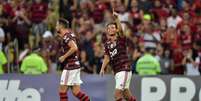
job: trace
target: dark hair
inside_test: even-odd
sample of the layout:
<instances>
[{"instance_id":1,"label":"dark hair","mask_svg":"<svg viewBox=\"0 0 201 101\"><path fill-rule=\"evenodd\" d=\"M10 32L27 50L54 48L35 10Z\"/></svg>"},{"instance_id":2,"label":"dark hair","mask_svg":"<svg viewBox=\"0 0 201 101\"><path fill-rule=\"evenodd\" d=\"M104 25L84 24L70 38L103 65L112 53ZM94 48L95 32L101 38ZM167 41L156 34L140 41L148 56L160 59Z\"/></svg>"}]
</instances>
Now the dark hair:
<instances>
[{"instance_id":1,"label":"dark hair","mask_svg":"<svg viewBox=\"0 0 201 101\"><path fill-rule=\"evenodd\" d=\"M153 54L156 50L156 48L148 47L146 47L145 50L145 52Z\"/></svg>"},{"instance_id":2,"label":"dark hair","mask_svg":"<svg viewBox=\"0 0 201 101\"><path fill-rule=\"evenodd\" d=\"M110 25L115 25L116 29L117 27L117 26L116 22L111 22L107 24L106 27L108 27Z\"/></svg>"},{"instance_id":3,"label":"dark hair","mask_svg":"<svg viewBox=\"0 0 201 101\"><path fill-rule=\"evenodd\" d=\"M65 28L69 28L69 21L63 18L60 18L58 21L58 23L64 27Z\"/></svg>"}]
</instances>

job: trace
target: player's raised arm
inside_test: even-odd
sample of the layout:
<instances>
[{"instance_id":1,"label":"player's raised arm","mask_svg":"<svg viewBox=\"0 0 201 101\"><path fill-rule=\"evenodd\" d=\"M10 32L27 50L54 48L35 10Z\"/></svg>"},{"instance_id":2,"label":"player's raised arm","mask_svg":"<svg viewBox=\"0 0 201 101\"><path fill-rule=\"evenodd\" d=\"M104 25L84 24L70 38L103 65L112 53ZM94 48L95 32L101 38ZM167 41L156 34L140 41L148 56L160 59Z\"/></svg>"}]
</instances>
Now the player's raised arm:
<instances>
[{"instance_id":1,"label":"player's raised arm","mask_svg":"<svg viewBox=\"0 0 201 101\"><path fill-rule=\"evenodd\" d=\"M120 36L124 36L124 32L122 28L121 23L118 17L118 13L114 11L114 7L113 9L113 14L115 21L117 25L118 31Z\"/></svg>"}]
</instances>

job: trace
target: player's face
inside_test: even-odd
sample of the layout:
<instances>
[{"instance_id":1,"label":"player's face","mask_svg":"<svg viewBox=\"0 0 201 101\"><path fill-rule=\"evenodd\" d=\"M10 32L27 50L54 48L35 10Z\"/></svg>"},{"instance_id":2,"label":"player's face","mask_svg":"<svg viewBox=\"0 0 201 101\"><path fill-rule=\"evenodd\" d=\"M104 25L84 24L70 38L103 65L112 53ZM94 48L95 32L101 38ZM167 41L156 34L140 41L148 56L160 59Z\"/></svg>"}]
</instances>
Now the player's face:
<instances>
[{"instance_id":1,"label":"player's face","mask_svg":"<svg viewBox=\"0 0 201 101\"><path fill-rule=\"evenodd\" d=\"M61 26L58 21L56 24L56 31L59 32L61 28Z\"/></svg>"},{"instance_id":2,"label":"player's face","mask_svg":"<svg viewBox=\"0 0 201 101\"><path fill-rule=\"evenodd\" d=\"M56 24L56 30L58 35L59 33L59 37L61 33L60 34L61 26L58 21Z\"/></svg>"},{"instance_id":3,"label":"player's face","mask_svg":"<svg viewBox=\"0 0 201 101\"><path fill-rule=\"evenodd\" d=\"M116 32L117 34L117 30L116 25L112 24L110 25L108 25L107 30L108 33L107 36L108 39L115 40L117 35Z\"/></svg>"},{"instance_id":4,"label":"player's face","mask_svg":"<svg viewBox=\"0 0 201 101\"><path fill-rule=\"evenodd\" d=\"M115 25L113 24L107 26L107 31L109 35L115 35L117 33L117 29Z\"/></svg>"}]
</instances>

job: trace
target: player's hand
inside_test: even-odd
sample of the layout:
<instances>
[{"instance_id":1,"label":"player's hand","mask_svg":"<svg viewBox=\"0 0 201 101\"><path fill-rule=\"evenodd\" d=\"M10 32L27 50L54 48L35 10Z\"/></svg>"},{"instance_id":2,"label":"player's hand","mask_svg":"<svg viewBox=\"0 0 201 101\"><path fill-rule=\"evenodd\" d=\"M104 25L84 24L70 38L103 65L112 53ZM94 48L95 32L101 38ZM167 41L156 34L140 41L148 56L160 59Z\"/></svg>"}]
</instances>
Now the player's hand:
<instances>
[{"instance_id":1,"label":"player's hand","mask_svg":"<svg viewBox=\"0 0 201 101\"><path fill-rule=\"evenodd\" d=\"M119 14L117 12L113 11L113 15L115 19L117 19Z\"/></svg>"},{"instance_id":2,"label":"player's hand","mask_svg":"<svg viewBox=\"0 0 201 101\"><path fill-rule=\"evenodd\" d=\"M59 60L61 63L64 62L65 58L66 57L62 56L58 58L60 59Z\"/></svg>"},{"instance_id":3,"label":"player's hand","mask_svg":"<svg viewBox=\"0 0 201 101\"><path fill-rule=\"evenodd\" d=\"M100 74L99 72L100 76L103 76L105 74L105 70L101 69Z\"/></svg>"}]
</instances>

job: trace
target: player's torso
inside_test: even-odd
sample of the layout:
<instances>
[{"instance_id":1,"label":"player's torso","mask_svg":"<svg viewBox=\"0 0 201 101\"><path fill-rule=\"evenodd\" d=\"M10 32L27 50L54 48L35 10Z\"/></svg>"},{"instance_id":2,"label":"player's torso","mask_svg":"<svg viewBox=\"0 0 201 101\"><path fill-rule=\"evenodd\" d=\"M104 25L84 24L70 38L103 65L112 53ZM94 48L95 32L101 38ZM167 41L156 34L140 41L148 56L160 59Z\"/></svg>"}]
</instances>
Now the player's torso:
<instances>
[{"instance_id":1,"label":"player's torso","mask_svg":"<svg viewBox=\"0 0 201 101\"><path fill-rule=\"evenodd\" d=\"M78 52L76 52L74 53L70 56L66 58L64 62L61 64L65 67L63 68L69 70L76 69L80 68L80 64L78 56ZM63 36L62 49L62 53L63 55L69 51L70 47L69 48L68 44L72 39L77 45L76 37L74 33L66 33L64 37Z\"/></svg>"},{"instance_id":2,"label":"player's torso","mask_svg":"<svg viewBox=\"0 0 201 101\"><path fill-rule=\"evenodd\" d=\"M114 71L115 72L116 72L120 71L125 70L125 71L130 70L130 62L128 58L127 52L127 48L126 39L122 38L117 38L117 40L113 42L109 41L108 40L105 44L105 48L107 48L109 56L110 56L110 63Z\"/></svg>"}]
</instances>

